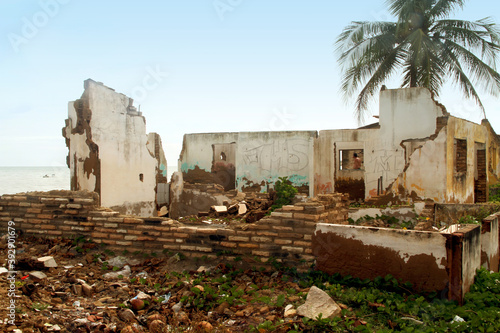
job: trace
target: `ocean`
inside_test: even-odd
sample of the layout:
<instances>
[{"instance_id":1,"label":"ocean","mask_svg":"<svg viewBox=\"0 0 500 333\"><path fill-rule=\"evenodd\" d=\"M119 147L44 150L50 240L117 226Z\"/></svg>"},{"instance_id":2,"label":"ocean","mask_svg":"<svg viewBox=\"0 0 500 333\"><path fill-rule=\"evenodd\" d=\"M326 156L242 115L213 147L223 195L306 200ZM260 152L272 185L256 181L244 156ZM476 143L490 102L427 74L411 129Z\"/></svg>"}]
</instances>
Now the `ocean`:
<instances>
[{"instance_id":1,"label":"ocean","mask_svg":"<svg viewBox=\"0 0 500 333\"><path fill-rule=\"evenodd\" d=\"M70 190L70 172L69 168L65 166L61 167L57 166L53 167L4 167L0 166L0 195L7 194L13 194L25 192L36 191L65 190ZM170 180L171 175L178 167L167 167L168 179Z\"/></svg>"}]
</instances>

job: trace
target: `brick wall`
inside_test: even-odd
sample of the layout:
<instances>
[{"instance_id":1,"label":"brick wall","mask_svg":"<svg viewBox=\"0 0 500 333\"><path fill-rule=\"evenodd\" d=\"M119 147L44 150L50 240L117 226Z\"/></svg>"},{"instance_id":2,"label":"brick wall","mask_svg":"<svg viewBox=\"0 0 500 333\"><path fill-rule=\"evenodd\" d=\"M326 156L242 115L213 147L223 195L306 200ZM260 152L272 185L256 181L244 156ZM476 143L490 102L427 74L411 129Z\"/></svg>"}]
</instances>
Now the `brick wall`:
<instances>
[{"instance_id":1,"label":"brick wall","mask_svg":"<svg viewBox=\"0 0 500 333\"><path fill-rule=\"evenodd\" d=\"M175 253L179 252L189 257L201 257L214 258L219 254L229 259L239 256L257 257L264 262L273 257L288 265L309 267L315 258L312 254L311 240L317 223L343 223L347 218L347 198L339 194L329 194L321 195L311 201L283 207L257 222L231 225L215 225L191 226L166 218L141 218L123 215L106 208L98 207L98 194L87 192L61 191L53 191L14 195L4 195L0 197L0 232L6 232L7 222L12 220L16 223L15 228L29 234L47 237L66 237L83 236L91 238L94 242L105 245L114 250L143 251L148 253L167 251Z\"/></svg>"}]
</instances>

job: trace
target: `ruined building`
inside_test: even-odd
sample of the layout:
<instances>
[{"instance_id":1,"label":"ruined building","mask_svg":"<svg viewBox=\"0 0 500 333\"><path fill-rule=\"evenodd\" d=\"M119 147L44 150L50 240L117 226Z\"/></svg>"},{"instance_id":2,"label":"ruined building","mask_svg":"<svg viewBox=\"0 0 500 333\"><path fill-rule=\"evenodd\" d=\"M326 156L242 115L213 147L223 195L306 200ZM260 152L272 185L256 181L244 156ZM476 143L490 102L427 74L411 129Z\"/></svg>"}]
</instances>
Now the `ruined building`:
<instances>
[{"instance_id":1,"label":"ruined building","mask_svg":"<svg viewBox=\"0 0 500 333\"><path fill-rule=\"evenodd\" d=\"M167 201L168 191L166 163L159 135L155 133L146 134L145 118L133 105L133 100L89 78L84 85L85 89L80 99L68 103L68 117L63 132L69 152L66 160L71 173L71 190L86 190L98 192L100 199L100 205L111 208L121 213L142 216L156 216L156 210Z\"/></svg>"},{"instance_id":2,"label":"ruined building","mask_svg":"<svg viewBox=\"0 0 500 333\"><path fill-rule=\"evenodd\" d=\"M498 162L500 140L486 119L480 125L450 115L443 106L435 101L428 90L423 88L385 90L380 92L379 123L356 129L313 131L219 133L209 134L185 134L179 161L185 183L218 183L226 189L237 189L241 191L267 191L279 177L286 176L303 192L311 196L327 193L338 192L348 193L353 200L368 200L381 203L393 203L429 199L441 203L470 203L487 201L489 184L497 183L500 170ZM354 169L354 152L362 161L361 169Z\"/></svg>"},{"instance_id":3,"label":"ruined building","mask_svg":"<svg viewBox=\"0 0 500 333\"><path fill-rule=\"evenodd\" d=\"M71 190L87 189L100 194L101 204L121 212L143 216L154 215L160 206L168 205L173 218L208 210L210 206L224 203L236 198L242 192L269 192L280 177L286 177L303 193L309 196L337 192L348 193L351 200L366 200L375 203L405 203L430 199L437 203L469 203L488 201L488 185L499 182L499 159L500 139L486 119L477 124L450 115L425 88L391 89L380 91L379 122L361 128L317 131L249 132L185 134L178 163L180 171L174 175L171 187L166 178L166 163L158 134L145 134L145 119L134 107L130 98L92 80L86 80L83 97L69 104L69 115L63 132L69 149L68 164L71 170ZM361 168L354 163L354 153L361 160Z\"/></svg>"}]
</instances>

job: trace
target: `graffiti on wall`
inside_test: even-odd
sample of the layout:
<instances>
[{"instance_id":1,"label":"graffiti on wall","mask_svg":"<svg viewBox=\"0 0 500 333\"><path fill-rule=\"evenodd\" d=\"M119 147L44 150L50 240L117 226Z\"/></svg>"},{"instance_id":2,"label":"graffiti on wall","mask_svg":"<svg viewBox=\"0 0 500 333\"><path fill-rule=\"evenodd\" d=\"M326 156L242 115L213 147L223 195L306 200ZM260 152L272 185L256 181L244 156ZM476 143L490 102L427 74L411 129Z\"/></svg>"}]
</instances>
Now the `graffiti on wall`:
<instances>
[{"instance_id":1,"label":"graffiti on wall","mask_svg":"<svg viewBox=\"0 0 500 333\"><path fill-rule=\"evenodd\" d=\"M282 140L273 140L272 142L263 144L253 147L248 147L243 150L243 160L245 164L256 166L260 171L287 172L297 172L306 169L309 164L309 158L308 154L309 148L309 141L300 139L286 139Z\"/></svg>"}]
</instances>

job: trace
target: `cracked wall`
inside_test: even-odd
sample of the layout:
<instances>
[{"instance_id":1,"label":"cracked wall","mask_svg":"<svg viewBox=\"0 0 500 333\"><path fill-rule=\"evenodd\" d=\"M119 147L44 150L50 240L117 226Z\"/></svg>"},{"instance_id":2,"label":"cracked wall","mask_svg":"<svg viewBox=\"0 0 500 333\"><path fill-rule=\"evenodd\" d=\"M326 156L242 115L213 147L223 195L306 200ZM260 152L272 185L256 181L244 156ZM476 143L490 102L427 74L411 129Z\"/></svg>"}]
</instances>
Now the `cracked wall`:
<instances>
[{"instance_id":1,"label":"cracked wall","mask_svg":"<svg viewBox=\"0 0 500 333\"><path fill-rule=\"evenodd\" d=\"M102 84L89 79L85 81L82 97L74 102L69 103L67 120L63 133L69 150L68 165L71 171L71 189L95 191L99 194L101 205L112 208L121 213L142 216L156 215L158 201L156 196L161 184L166 184L166 163L159 136L155 134L146 134L145 118L133 105L133 100ZM168 193L168 188L162 190Z\"/></svg>"},{"instance_id":2,"label":"cracked wall","mask_svg":"<svg viewBox=\"0 0 500 333\"><path fill-rule=\"evenodd\" d=\"M183 147L179 160L180 168L183 174L184 181L191 183L215 183L223 186L226 190L235 189L242 191L267 192L280 177L287 176L292 183L303 193L313 196L314 141L317 135L316 131L291 131L287 132L254 132L186 134L184 138Z\"/></svg>"}]
</instances>

